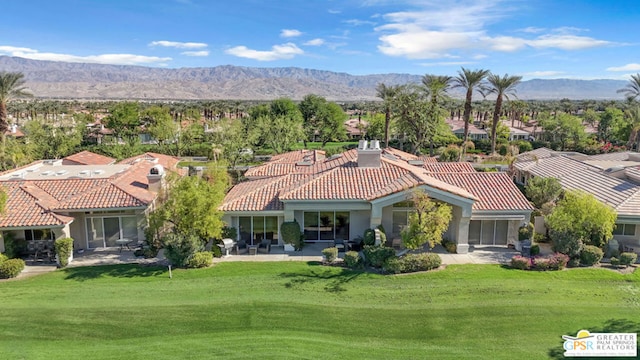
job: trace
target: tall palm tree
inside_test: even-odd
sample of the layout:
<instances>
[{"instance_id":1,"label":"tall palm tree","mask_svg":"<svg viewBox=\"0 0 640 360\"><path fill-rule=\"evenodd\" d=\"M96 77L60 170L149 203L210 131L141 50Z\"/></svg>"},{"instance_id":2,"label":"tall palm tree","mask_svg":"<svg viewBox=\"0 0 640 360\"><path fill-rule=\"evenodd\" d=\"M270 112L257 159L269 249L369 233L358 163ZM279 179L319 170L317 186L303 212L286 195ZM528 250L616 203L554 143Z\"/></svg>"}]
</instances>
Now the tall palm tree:
<instances>
[{"instance_id":1,"label":"tall palm tree","mask_svg":"<svg viewBox=\"0 0 640 360\"><path fill-rule=\"evenodd\" d=\"M32 94L26 90L24 76L22 73L6 72L0 72L0 137L4 143L4 134L10 128L7 120L7 103L12 99L32 96Z\"/></svg>"},{"instance_id":2,"label":"tall palm tree","mask_svg":"<svg viewBox=\"0 0 640 360\"><path fill-rule=\"evenodd\" d=\"M448 98L447 92L451 87L452 76L427 74L422 77L422 82L424 86L424 90L430 100L429 114L431 118L428 122L430 128L427 132L429 137L430 156L433 156L434 152L434 136L437 130L439 118L444 110L440 103Z\"/></svg>"},{"instance_id":3,"label":"tall palm tree","mask_svg":"<svg viewBox=\"0 0 640 360\"><path fill-rule=\"evenodd\" d=\"M392 113L392 105L394 97L396 96L398 92L399 86L388 86L383 83L379 83L376 88L376 92L377 96L383 100L383 104L385 116L385 120L384 141L385 147L389 147L389 131Z\"/></svg>"},{"instance_id":4,"label":"tall palm tree","mask_svg":"<svg viewBox=\"0 0 640 360\"><path fill-rule=\"evenodd\" d=\"M515 86L521 81L522 77L520 76L510 76L506 73L503 77L493 74L488 74L487 81L489 85L487 89L487 93L492 94L490 93L496 94L497 97L493 114L491 139L492 143L491 150L492 154L495 153L496 141L496 131L500 116L503 100L504 99L509 100L509 95L515 96Z\"/></svg>"},{"instance_id":5,"label":"tall palm tree","mask_svg":"<svg viewBox=\"0 0 640 360\"><path fill-rule=\"evenodd\" d=\"M466 90L463 119L464 121L464 141L462 150L460 153L460 160L466 151L466 143L468 139L469 125L470 118L472 107L472 101L473 91L481 89L482 85L482 82L489 73L489 70L480 69L470 70L463 67L458 72L458 76L453 79L453 88L462 88Z\"/></svg>"},{"instance_id":6,"label":"tall palm tree","mask_svg":"<svg viewBox=\"0 0 640 360\"><path fill-rule=\"evenodd\" d=\"M617 90L617 93L624 93L628 100L634 100L640 97L640 73L634 74L636 75L631 75L631 79L627 85L624 88Z\"/></svg>"}]
</instances>

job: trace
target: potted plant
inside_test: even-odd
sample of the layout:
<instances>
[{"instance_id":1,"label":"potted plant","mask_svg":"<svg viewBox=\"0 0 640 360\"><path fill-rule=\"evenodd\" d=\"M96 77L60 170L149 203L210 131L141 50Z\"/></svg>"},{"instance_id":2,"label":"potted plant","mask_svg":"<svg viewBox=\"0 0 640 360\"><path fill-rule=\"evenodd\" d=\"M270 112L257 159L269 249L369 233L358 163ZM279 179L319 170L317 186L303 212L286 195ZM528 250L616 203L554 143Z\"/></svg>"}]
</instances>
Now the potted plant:
<instances>
[{"instance_id":1,"label":"potted plant","mask_svg":"<svg viewBox=\"0 0 640 360\"><path fill-rule=\"evenodd\" d=\"M293 251L301 249L301 240L302 236L299 224L295 221L291 222L285 222L281 224L280 230L281 234L284 244L284 251Z\"/></svg>"}]
</instances>

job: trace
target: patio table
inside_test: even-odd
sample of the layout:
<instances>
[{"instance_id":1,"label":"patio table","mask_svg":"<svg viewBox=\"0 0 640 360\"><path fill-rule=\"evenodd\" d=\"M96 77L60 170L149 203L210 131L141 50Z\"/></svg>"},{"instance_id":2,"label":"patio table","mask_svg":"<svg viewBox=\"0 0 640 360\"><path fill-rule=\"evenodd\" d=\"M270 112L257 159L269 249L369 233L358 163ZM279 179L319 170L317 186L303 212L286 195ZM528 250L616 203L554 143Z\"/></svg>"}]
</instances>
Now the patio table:
<instances>
[{"instance_id":1,"label":"patio table","mask_svg":"<svg viewBox=\"0 0 640 360\"><path fill-rule=\"evenodd\" d=\"M119 244L119 252L121 252L126 245L126 247L128 250L132 250L131 249L129 245L134 241L132 239L122 238L124 239L119 239L115 241L118 246Z\"/></svg>"}]
</instances>

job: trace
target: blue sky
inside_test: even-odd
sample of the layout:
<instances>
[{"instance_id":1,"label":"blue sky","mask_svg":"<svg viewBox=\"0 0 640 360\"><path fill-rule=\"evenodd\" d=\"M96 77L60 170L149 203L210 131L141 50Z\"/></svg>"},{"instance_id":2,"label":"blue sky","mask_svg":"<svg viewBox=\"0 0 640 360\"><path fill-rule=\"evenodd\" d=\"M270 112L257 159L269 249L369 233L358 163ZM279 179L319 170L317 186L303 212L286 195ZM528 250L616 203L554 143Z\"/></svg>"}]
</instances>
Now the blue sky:
<instances>
[{"instance_id":1,"label":"blue sky","mask_svg":"<svg viewBox=\"0 0 640 360\"><path fill-rule=\"evenodd\" d=\"M432 0L148 0L107 1L67 0L32 0L4 2L0 16L0 54L35 59L177 68L228 65L259 67L296 67L345 72L358 75L380 73L441 74L454 75L461 67L490 69L493 73L522 75L525 79L538 78L625 79L640 71L640 40L638 36L640 9L634 1L620 0L514 0L466 0L454 1Z\"/></svg>"}]
</instances>

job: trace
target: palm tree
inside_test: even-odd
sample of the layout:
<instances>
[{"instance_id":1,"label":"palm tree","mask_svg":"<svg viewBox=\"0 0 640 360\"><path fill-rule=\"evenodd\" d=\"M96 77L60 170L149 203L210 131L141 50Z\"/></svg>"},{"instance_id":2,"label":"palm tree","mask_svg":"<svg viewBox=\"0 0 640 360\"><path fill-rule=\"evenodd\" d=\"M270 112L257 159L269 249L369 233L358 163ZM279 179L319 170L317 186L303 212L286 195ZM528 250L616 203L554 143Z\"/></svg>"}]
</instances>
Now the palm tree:
<instances>
[{"instance_id":1,"label":"palm tree","mask_svg":"<svg viewBox=\"0 0 640 360\"><path fill-rule=\"evenodd\" d=\"M640 97L640 73L634 74L636 75L631 75L631 79L627 85L624 88L617 90L617 93L624 93L628 100L634 100Z\"/></svg>"},{"instance_id":2,"label":"palm tree","mask_svg":"<svg viewBox=\"0 0 640 360\"><path fill-rule=\"evenodd\" d=\"M634 143L636 143L636 152L640 152L640 106L637 105L625 111L625 116L627 120L631 125L631 129L628 141L627 146L630 150L633 149Z\"/></svg>"},{"instance_id":3,"label":"palm tree","mask_svg":"<svg viewBox=\"0 0 640 360\"><path fill-rule=\"evenodd\" d=\"M515 86L521 81L522 77L520 76L510 76L506 73L503 77L493 74L488 74L487 80L490 86L486 89L488 93L496 94L497 97L493 114L491 140L492 142L491 151L493 155L495 153L496 141L496 131L500 116L503 100L504 99L509 100L509 95L515 96Z\"/></svg>"},{"instance_id":4,"label":"palm tree","mask_svg":"<svg viewBox=\"0 0 640 360\"><path fill-rule=\"evenodd\" d=\"M385 122L384 141L385 147L389 147L389 131L392 113L392 105L394 97L396 96L398 92L399 86L388 86L383 83L379 83L376 88L377 97L381 98L383 101L384 110L385 114Z\"/></svg>"},{"instance_id":5,"label":"palm tree","mask_svg":"<svg viewBox=\"0 0 640 360\"><path fill-rule=\"evenodd\" d=\"M484 78L489 74L489 70L479 69L481 70L470 70L463 67L458 72L458 76L453 79L454 84L453 88L462 88L466 90L466 95L465 99L463 121L464 119L464 141L462 149L460 153L460 160L466 151L466 143L468 139L469 125L470 118L472 107L472 99L473 91L477 89L481 89Z\"/></svg>"},{"instance_id":6,"label":"palm tree","mask_svg":"<svg viewBox=\"0 0 640 360\"><path fill-rule=\"evenodd\" d=\"M447 92L451 87L452 76L427 74L422 77L422 82L424 86L424 90L430 101L430 111L431 118L428 123L431 128L429 132L430 157L434 155L434 136L437 130L438 119L445 110L441 107L440 102L448 99Z\"/></svg>"},{"instance_id":7,"label":"palm tree","mask_svg":"<svg viewBox=\"0 0 640 360\"><path fill-rule=\"evenodd\" d=\"M0 136L4 144L4 134L10 128L7 120L7 103L12 99L32 96L32 94L26 90L24 76L25 75L21 73L5 72L0 72Z\"/></svg>"}]
</instances>

